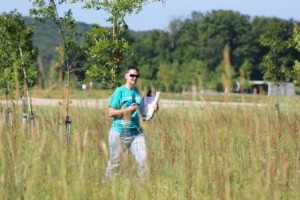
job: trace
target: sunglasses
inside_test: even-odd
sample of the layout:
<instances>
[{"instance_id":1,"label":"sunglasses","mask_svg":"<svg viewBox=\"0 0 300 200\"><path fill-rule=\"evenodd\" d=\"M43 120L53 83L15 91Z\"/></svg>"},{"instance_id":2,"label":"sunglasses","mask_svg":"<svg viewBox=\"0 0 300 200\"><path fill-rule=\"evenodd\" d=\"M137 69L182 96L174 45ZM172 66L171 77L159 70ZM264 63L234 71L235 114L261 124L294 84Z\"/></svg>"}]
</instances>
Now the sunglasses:
<instances>
[{"instance_id":1,"label":"sunglasses","mask_svg":"<svg viewBox=\"0 0 300 200\"><path fill-rule=\"evenodd\" d=\"M131 77L139 78L140 76L141 75L129 74L130 78Z\"/></svg>"}]
</instances>

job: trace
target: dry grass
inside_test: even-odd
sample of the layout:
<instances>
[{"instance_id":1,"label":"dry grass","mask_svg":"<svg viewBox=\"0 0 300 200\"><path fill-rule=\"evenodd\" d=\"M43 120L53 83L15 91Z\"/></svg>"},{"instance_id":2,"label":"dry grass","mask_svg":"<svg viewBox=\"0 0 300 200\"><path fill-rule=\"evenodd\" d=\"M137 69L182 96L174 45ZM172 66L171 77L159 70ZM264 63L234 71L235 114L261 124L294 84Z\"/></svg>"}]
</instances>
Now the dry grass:
<instances>
[{"instance_id":1,"label":"dry grass","mask_svg":"<svg viewBox=\"0 0 300 200\"><path fill-rule=\"evenodd\" d=\"M273 103L264 108L236 107L183 107L168 109L161 108L159 112L151 122L144 124L148 146L150 175L148 180L139 180L136 176L136 170L134 160L130 155L128 163L123 163L121 175L113 181L103 182L102 178L108 161L108 148L107 140L110 123L106 110L96 109L72 108L70 116L72 117L72 136L69 145L66 141L60 108L36 108L37 117L34 129L25 129L19 121L20 117L16 118L13 127L6 127L2 113L0 123L1 134L0 149L0 199L300 199L300 123L300 103L294 99L288 99L281 103L281 119L275 117ZM19 110L16 116L21 116Z\"/></svg>"}]
</instances>

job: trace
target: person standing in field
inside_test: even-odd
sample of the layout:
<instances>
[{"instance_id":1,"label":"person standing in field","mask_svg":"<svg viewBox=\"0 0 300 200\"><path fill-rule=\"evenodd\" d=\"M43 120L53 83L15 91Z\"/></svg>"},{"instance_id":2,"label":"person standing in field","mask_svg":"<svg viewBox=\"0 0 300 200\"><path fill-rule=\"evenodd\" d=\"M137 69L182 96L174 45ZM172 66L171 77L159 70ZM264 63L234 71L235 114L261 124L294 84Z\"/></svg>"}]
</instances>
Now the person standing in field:
<instances>
[{"instance_id":1,"label":"person standing in field","mask_svg":"<svg viewBox=\"0 0 300 200\"><path fill-rule=\"evenodd\" d=\"M125 75L126 83L118 88L114 91L110 100L109 107L109 116L113 118L113 120L109 135L110 156L110 160L107 166L105 174L105 178L110 178L117 173L120 165L120 155L124 149L130 149L136 161L138 169L138 176L141 177L145 176L146 172L146 159L147 155L146 142L144 133L143 129L140 124L139 115L138 113L142 102L142 98L138 90L135 86L140 76L138 68L134 66L131 66L126 69ZM159 105L154 105L153 108L156 112Z\"/></svg>"}]
</instances>

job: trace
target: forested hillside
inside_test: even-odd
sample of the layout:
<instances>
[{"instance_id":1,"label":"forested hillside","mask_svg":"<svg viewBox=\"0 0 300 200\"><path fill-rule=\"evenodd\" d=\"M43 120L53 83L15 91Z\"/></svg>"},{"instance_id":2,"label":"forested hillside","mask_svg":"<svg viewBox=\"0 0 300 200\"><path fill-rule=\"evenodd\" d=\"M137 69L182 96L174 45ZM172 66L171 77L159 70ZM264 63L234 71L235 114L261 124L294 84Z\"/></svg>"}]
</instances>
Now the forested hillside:
<instances>
[{"instance_id":1,"label":"forested hillside","mask_svg":"<svg viewBox=\"0 0 300 200\"><path fill-rule=\"evenodd\" d=\"M43 60L43 62L47 65L49 65L52 59L54 58L55 54L55 49L59 44L62 40L60 34L58 33L56 25L52 22L44 22L46 23L39 22L33 22L32 18L26 17L24 17L25 22L30 25L34 23L34 34L33 41L34 45L38 48L39 52L39 56L41 56ZM90 27L90 25L83 23L78 23L78 29L83 33L89 31Z\"/></svg>"},{"instance_id":2,"label":"forested hillside","mask_svg":"<svg viewBox=\"0 0 300 200\"><path fill-rule=\"evenodd\" d=\"M62 39L61 40L61 35L58 33L56 25L52 22L51 21L43 23L41 22L36 22L38 21L33 22L32 18L28 17L23 17L23 18L28 25L33 25L34 27L34 35L33 40L34 46L38 48L39 52L39 54L42 58L44 63L47 65L49 65L51 61L55 56L56 53L55 48L58 46ZM77 28L82 35L81 36L81 40L84 40L84 34L90 31L91 25L86 23L78 22ZM147 35L147 32L138 32L130 31L130 33L131 37L135 38L139 38L144 36Z\"/></svg>"},{"instance_id":3,"label":"forested hillside","mask_svg":"<svg viewBox=\"0 0 300 200\"><path fill-rule=\"evenodd\" d=\"M186 19L175 19L169 23L169 30L153 30L146 32L134 32L130 31L127 36L130 46L130 50L122 63L121 69L129 65L136 65L140 67L144 86L154 86L163 91L178 91L189 90L193 85L202 89L207 88L216 89L228 79L233 83L236 80L262 80L264 73L263 62L265 57L272 52L272 48L263 42L265 38L276 38L276 42L285 46L285 48L277 49L276 57L277 61L283 65L288 69L292 69L295 60L299 60L300 55L292 41L294 25L299 23L292 20L286 20L275 18L256 17L252 18L238 12L220 10L216 10L205 14L198 12L191 13L190 17ZM55 49L61 41L61 39L54 25L50 23L38 23L35 25L34 44L39 50L39 55L48 71L52 61L56 55ZM82 57L77 67L78 75L84 80L84 73L93 63L86 57ZM78 23L78 28L83 35L78 40L85 41L84 34L90 30L91 25L82 23ZM82 50L85 51L90 47L87 42ZM28 24L31 19L25 18ZM229 72L225 66L230 67Z\"/></svg>"}]
</instances>

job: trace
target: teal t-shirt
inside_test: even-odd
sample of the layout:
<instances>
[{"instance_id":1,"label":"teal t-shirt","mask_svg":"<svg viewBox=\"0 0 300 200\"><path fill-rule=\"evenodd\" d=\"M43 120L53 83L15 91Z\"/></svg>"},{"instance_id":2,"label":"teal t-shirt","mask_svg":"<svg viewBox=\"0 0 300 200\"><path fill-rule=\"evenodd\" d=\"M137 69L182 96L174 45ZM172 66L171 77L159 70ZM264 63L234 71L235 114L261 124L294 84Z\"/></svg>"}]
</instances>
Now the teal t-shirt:
<instances>
[{"instance_id":1,"label":"teal t-shirt","mask_svg":"<svg viewBox=\"0 0 300 200\"><path fill-rule=\"evenodd\" d=\"M123 109L129 107L131 104L136 103L140 105L142 101L142 97L141 97L137 88L128 89L125 85L123 85L115 90L111 97L109 105L111 108L118 109ZM112 129L116 130L121 135L134 135L138 133L140 128L140 123L139 119L138 110L137 110L132 113L121 117L113 117Z\"/></svg>"}]
</instances>

